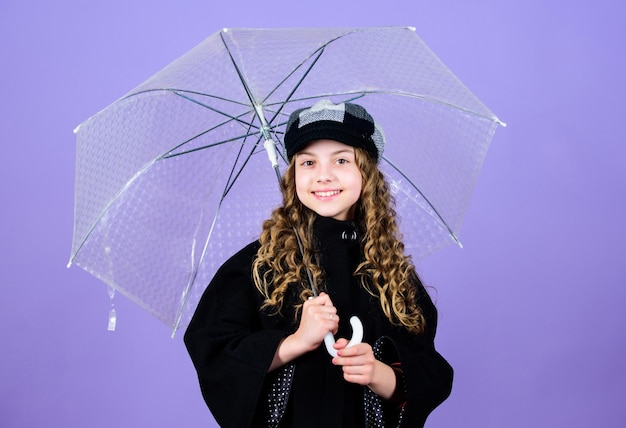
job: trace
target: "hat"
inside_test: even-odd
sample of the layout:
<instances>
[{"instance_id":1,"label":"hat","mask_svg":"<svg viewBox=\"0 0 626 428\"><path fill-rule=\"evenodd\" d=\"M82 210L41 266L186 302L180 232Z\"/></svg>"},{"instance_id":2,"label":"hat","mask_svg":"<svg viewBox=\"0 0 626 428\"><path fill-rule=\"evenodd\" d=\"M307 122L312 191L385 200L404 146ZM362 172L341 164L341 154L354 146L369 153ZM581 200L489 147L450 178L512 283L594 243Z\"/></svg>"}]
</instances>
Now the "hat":
<instances>
[{"instance_id":1,"label":"hat","mask_svg":"<svg viewBox=\"0 0 626 428\"><path fill-rule=\"evenodd\" d=\"M331 139L355 147L363 148L379 162L385 145L385 140L381 129L377 126L372 117L362 106L351 103L334 104L332 101L324 99L319 101L311 107L296 110L289 117L284 138L285 150L288 160L312 141L322 139Z\"/></svg>"}]
</instances>

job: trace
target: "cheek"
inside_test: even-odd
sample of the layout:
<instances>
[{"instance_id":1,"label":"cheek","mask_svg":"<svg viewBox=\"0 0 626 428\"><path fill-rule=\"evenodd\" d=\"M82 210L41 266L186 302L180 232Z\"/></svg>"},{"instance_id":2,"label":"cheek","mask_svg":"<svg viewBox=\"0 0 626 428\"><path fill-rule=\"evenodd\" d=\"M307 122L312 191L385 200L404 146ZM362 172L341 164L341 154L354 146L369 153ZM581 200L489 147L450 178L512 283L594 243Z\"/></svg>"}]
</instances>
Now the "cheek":
<instances>
[{"instance_id":1,"label":"cheek","mask_svg":"<svg viewBox=\"0 0 626 428\"><path fill-rule=\"evenodd\" d=\"M297 196L301 199L302 195L307 193L307 189L308 187L306 183L305 177L301 174L298 174L296 171L295 178L295 188Z\"/></svg>"},{"instance_id":2,"label":"cheek","mask_svg":"<svg viewBox=\"0 0 626 428\"><path fill-rule=\"evenodd\" d=\"M362 175L358 171L357 173L353 175L351 183L352 187L360 194L361 194L363 190L364 182Z\"/></svg>"},{"instance_id":3,"label":"cheek","mask_svg":"<svg viewBox=\"0 0 626 428\"><path fill-rule=\"evenodd\" d=\"M354 203L356 204L363 194L363 188L360 182L355 186L355 199Z\"/></svg>"}]
</instances>

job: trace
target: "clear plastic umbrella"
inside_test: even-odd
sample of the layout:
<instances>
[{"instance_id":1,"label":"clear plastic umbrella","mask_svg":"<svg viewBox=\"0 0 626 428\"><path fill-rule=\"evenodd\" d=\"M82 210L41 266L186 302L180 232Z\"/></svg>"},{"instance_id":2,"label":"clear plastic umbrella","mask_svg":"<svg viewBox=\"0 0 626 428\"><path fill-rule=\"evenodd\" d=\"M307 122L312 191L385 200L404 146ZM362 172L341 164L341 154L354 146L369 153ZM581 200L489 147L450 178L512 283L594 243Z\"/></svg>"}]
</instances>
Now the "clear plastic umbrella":
<instances>
[{"instance_id":1,"label":"clear plastic umbrella","mask_svg":"<svg viewBox=\"0 0 626 428\"><path fill-rule=\"evenodd\" d=\"M282 151L282 137L288 114L325 98L335 102L352 101L364 106L384 130L387 144L380 166L386 175L396 199L396 209L408 254L416 261L449 243L459 243L458 235L474 184L495 130L502 122L440 61L411 28L403 27L361 28L226 29L210 37L102 111L80 124L76 130L77 142L74 233L70 263L78 265L141 306L172 328L173 333L186 323L216 269L233 253L259 235L262 222L282 200L275 175L287 165ZM276 144L276 169L271 167L266 148Z\"/></svg>"}]
</instances>

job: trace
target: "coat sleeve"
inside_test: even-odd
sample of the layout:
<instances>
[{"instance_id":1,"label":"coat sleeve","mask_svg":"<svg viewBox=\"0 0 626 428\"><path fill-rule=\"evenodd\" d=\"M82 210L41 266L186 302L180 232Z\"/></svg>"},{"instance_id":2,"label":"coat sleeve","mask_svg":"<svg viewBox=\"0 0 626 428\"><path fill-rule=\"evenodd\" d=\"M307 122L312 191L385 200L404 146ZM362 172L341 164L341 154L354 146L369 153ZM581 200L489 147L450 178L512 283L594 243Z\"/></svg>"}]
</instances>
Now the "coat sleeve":
<instances>
[{"instance_id":1,"label":"coat sleeve","mask_svg":"<svg viewBox=\"0 0 626 428\"><path fill-rule=\"evenodd\" d=\"M451 391L453 376L453 370L446 360L435 350L434 341L437 324L437 312L427 293L420 284L420 305L426 320L426 329L422 334L416 335L400 327L392 327L376 340L373 346L375 357L385 363L401 369L398 379L400 391L394 394L394 402L385 402L370 391L366 389L366 416L371 427L397 427L418 428L423 427L429 414L448 397Z\"/></svg>"},{"instance_id":2,"label":"coat sleeve","mask_svg":"<svg viewBox=\"0 0 626 428\"><path fill-rule=\"evenodd\" d=\"M403 331L393 339L393 344L402 368L402 374L406 395L406 400L402 418L402 427L422 427L428 415L450 395L453 381L453 369L445 359L436 351L434 342L437 326L437 311L425 289L420 285L420 304L426 319L426 328L423 334L416 335Z\"/></svg>"},{"instance_id":3,"label":"coat sleeve","mask_svg":"<svg viewBox=\"0 0 626 428\"><path fill-rule=\"evenodd\" d=\"M282 329L268 327L264 322L259 310L259 295L251 280L250 271L253 249L249 246L225 263L218 271L206 290L185 333L184 341L198 375L199 384L204 399L220 427L250 427L255 414L268 370L276 350L285 333Z\"/></svg>"}]
</instances>

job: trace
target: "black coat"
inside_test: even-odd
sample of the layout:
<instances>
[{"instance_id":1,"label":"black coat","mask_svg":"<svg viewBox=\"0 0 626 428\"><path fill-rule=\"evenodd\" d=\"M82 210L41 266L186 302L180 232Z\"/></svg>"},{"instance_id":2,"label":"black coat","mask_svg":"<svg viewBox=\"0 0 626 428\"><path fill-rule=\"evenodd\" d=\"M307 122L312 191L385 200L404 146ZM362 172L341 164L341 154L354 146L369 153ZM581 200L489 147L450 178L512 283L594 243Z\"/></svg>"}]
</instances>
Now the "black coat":
<instances>
[{"instance_id":1,"label":"black coat","mask_svg":"<svg viewBox=\"0 0 626 428\"><path fill-rule=\"evenodd\" d=\"M260 310L262 299L251 278L251 265L259 247L259 242L250 244L229 259L218 271L205 292L183 339L197 371L202 394L216 421L224 428L261 427L380 427L385 426L422 427L429 413L450 395L453 370L434 348L437 319L436 309L423 287L418 283L419 303L426 318L427 328L423 334L415 335L402 328L392 326L384 315L377 300L367 293L351 273L359 261L360 253L351 224L325 219L316 223L316 235L321 236L321 259L326 275L327 291L337 309L341 321L337 337L351 337L349 319L351 315L358 315L364 326L364 342L372 344L377 358L389 364L399 362L402 370L406 401L402 407L386 403L365 387L344 382L340 367L333 366L323 346L280 369L267 373L280 341L297 328L292 312L288 311L282 315L271 315Z\"/></svg>"}]
</instances>

